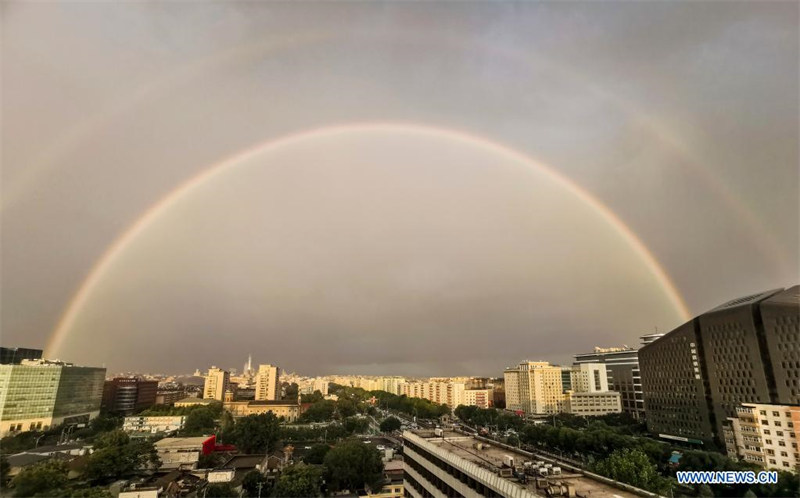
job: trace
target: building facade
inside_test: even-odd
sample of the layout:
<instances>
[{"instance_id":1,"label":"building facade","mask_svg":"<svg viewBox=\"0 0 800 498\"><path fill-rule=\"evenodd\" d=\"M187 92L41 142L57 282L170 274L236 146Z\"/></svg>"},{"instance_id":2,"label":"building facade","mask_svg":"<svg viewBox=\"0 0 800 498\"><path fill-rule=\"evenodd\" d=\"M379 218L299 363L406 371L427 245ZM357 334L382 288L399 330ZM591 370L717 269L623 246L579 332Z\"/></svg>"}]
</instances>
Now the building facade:
<instances>
[{"instance_id":1,"label":"building facade","mask_svg":"<svg viewBox=\"0 0 800 498\"><path fill-rule=\"evenodd\" d=\"M0 364L20 364L24 360L36 360L42 358L43 350L37 349L12 347L14 348L6 347L0 347Z\"/></svg>"},{"instance_id":2,"label":"building facade","mask_svg":"<svg viewBox=\"0 0 800 498\"><path fill-rule=\"evenodd\" d=\"M493 390L488 388L482 389L467 389L463 391L463 405L470 406L476 406L485 409L493 406Z\"/></svg>"},{"instance_id":3,"label":"building facade","mask_svg":"<svg viewBox=\"0 0 800 498\"><path fill-rule=\"evenodd\" d=\"M547 362L535 362L527 361L504 371L506 399L506 409L520 411L530 415L539 415L554 414L563 411L563 405L564 397L561 376L561 367L551 365Z\"/></svg>"},{"instance_id":4,"label":"building facade","mask_svg":"<svg viewBox=\"0 0 800 498\"><path fill-rule=\"evenodd\" d=\"M797 385L800 366L800 330L798 326L800 310L800 287L796 286L789 289L768 291L732 300L693 319L640 350L639 354L648 426L651 431L663 437L682 440L723 443L724 428L731 418L737 418L737 408L746 403L786 405L797 404Z\"/></svg>"},{"instance_id":5,"label":"building facade","mask_svg":"<svg viewBox=\"0 0 800 498\"><path fill-rule=\"evenodd\" d=\"M257 372L256 377L255 400L259 401L274 400L280 399L281 395L280 373L280 369L275 366L267 364L261 364Z\"/></svg>"},{"instance_id":6,"label":"building facade","mask_svg":"<svg viewBox=\"0 0 800 498\"><path fill-rule=\"evenodd\" d=\"M12 364L0 365L0 435L4 436L32 430L44 430L63 424L83 424L99 415L105 377L105 368L75 366L68 363L43 360L22 360L21 364Z\"/></svg>"},{"instance_id":7,"label":"building facade","mask_svg":"<svg viewBox=\"0 0 800 498\"><path fill-rule=\"evenodd\" d=\"M230 390L230 373L215 366L212 366L208 371L205 380L203 394L203 399L212 399L220 401L223 401L225 397L225 393Z\"/></svg>"},{"instance_id":8,"label":"building facade","mask_svg":"<svg viewBox=\"0 0 800 498\"><path fill-rule=\"evenodd\" d=\"M287 402L276 400L259 400L257 401L230 401L223 404L224 409L230 412L234 418L238 418L253 415L268 413L272 413L277 417L282 417L288 422L296 422L301 414L301 407L298 403Z\"/></svg>"},{"instance_id":9,"label":"building facade","mask_svg":"<svg viewBox=\"0 0 800 498\"><path fill-rule=\"evenodd\" d=\"M178 415L174 416L165 415L161 416L135 416L125 417L123 424L123 430L128 433L133 435L142 434L154 434L170 432L179 430L183 428L186 420L186 415Z\"/></svg>"},{"instance_id":10,"label":"building facade","mask_svg":"<svg viewBox=\"0 0 800 498\"><path fill-rule=\"evenodd\" d=\"M644 396L642 389L639 365L638 349L626 346L611 348L604 348L596 347L593 352L575 355L575 362L579 364L586 363L601 363L606 365L608 388L613 391L619 392L621 396L622 411L629 414L637 420L643 420L645 416ZM646 345L665 335L661 333L654 333L641 336L641 344Z\"/></svg>"},{"instance_id":11,"label":"building facade","mask_svg":"<svg viewBox=\"0 0 800 498\"><path fill-rule=\"evenodd\" d=\"M745 403L737 408L737 416L729 418L723 430L726 449L729 457L752 463L768 469L796 472L800 471L800 451L797 446L800 442L800 406Z\"/></svg>"},{"instance_id":12,"label":"building facade","mask_svg":"<svg viewBox=\"0 0 800 498\"><path fill-rule=\"evenodd\" d=\"M146 409L156 404L156 400L158 389L158 382L154 380L148 380L132 377L118 377L104 382L103 395L101 406L102 408L111 412L127 415Z\"/></svg>"},{"instance_id":13,"label":"building facade","mask_svg":"<svg viewBox=\"0 0 800 498\"><path fill-rule=\"evenodd\" d=\"M566 413L581 416L599 416L621 412L621 397L620 393L614 391L594 392L578 392L568 391L565 397L565 404L564 409Z\"/></svg>"}]
</instances>

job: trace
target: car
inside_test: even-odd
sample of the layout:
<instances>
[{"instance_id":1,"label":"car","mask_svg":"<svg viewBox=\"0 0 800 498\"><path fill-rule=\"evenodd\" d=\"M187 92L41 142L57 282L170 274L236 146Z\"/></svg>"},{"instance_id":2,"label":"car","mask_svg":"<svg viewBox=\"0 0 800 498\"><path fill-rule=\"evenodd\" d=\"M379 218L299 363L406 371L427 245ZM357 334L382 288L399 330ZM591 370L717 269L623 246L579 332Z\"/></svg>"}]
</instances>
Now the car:
<instances>
[{"instance_id":1,"label":"car","mask_svg":"<svg viewBox=\"0 0 800 498\"><path fill-rule=\"evenodd\" d=\"M371 444L371 440L364 440L364 442L363 440L364 444Z\"/></svg>"},{"instance_id":2,"label":"car","mask_svg":"<svg viewBox=\"0 0 800 498\"><path fill-rule=\"evenodd\" d=\"M377 450L382 451L386 449L384 445L377 445L376 448Z\"/></svg>"},{"instance_id":3,"label":"car","mask_svg":"<svg viewBox=\"0 0 800 498\"><path fill-rule=\"evenodd\" d=\"M304 449L309 450L313 448L310 446L305 446Z\"/></svg>"}]
</instances>

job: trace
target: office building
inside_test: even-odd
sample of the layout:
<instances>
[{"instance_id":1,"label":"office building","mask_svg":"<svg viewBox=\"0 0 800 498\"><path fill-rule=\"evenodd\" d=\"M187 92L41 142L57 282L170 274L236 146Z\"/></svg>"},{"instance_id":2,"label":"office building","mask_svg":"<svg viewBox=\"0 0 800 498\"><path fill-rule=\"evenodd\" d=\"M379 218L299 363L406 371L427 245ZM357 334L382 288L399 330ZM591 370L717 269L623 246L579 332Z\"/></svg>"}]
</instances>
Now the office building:
<instances>
[{"instance_id":1,"label":"office building","mask_svg":"<svg viewBox=\"0 0 800 498\"><path fill-rule=\"evenodd\" d=\"M599 416L621 412L621 397L620 393L613 391L606 391L602 392L596 391L581 392L567 391L565 398L564 411L567 413L579 416Z\"/></svg>"},{"instance_id":2,"label":"office building","mask_svg":"<svg viewBox=\"0 0 800 498\"><path fill-rule=\"evenodd\" d=\"M800 471L800 413L800 406L745 403L738 407L736 417L730 417L723 430L726 449L729 457L752 463L768 469L796 472Z\"/></svg>"},{"instance_id":3,"label":"office building","mask_svg":"<svg viewBox=\"0 0 800 498\"><path fill-rule=\"evenodd\" d=\"M275 366L267 364L261 364L256 374L255 401L277 400L281 398L280 369Z\"/></svg>"},{"instance_id":4,"label":"office building","mask_svg":"<svg viewBox=\"0 0 800 498\"><path fill-rule=\"evenodd\" d=\"M20 364L8 364L0 365L0 435L4 436L32 430L44 430L64 424L84 424L99 415L105 377L105 368L75 366L65 362L40 360L22 360Z\"/></svg>"},{"instance_id":5,"label":"office building","mask_svg":"<svg viewBox=\"0 0 800 498\"><path fill-rule=\"evenodd\" d=\"M13 347L15 348L5 347L0 347L0 364L20 364L24 360L36 360L42 358L43 351L39 349L23 348Z\"/></svg>"},{"instance_id":6,"label":"office building","mask_svg":"<svg viewBox=\"0 0 800 498\"><path fill-rule=\"evenodd\" d=\"M579 472L571 472L548 458L549 468L540 474L530 472L539 458L529 453L510 447L502 447L495 443L486 444L484 440L447 430L437 435L432 431L405 431L403 435L404 445L403 455L404 487L407 495L416 498L458 496L473 498L482 497L531 498L542 496L584 496L631 498L645 495L643 491L634 489L635 493L590 478Z\"/></svg>"},{"instance_id":7,"label":"office building","mask_svg":"<svg viewBox=\"0 0 800 498\"><path fill-rule=\"evenodd\" d=\"M622 411L629 414L637 420L643 420L645 416L644 396L642 390L638 354L638 350L628 346L605 348L595 347L593 353L575 354L575 362L579 364L586 363L601 363L606 365L607 379L609 390L619 392L621 396ZM663 336L662 332L640 336L642 345L648 344Z\"/></svg>"},{"instance_id":8,"label":"office building","mask_svg":"<svg viewBox=\"0 0 800 498\"><path fill-rule=\"evenodd\" d=\"M800 288L796 286L790 289L768 291L732 300L689 321L639 351L640 367L649 430L663 437L685 441L723 443L723 429L729 418L737 417L737 408L746 403L786 405L797 404L798 358L800 351L800 332L797 315L800 311Z\"/></svg>"},{"instance_id":9,"label":"office building","mask_svg":"<svg viewBox=\"0 0 800 498\"><path fill-rule=\"evenodd\" d=\"M225 397L225 393L230 390L230 376L229 372L218 368L216 366L212 366L208 371L205 380L203 394L203 399L212 399L220 401L223 401Z\"/></svg>"},{"instance_id":10,"label":"office building","mask_svg":"<svg viewBox=\"0 0 800 498\"><path fill-rule=\"evenodd\" d=\"M564 397L561 376L561 367L551 365L546 362L537 362L525 361L516 366L505 370L504 375L506 398L506 409L520 411L528 415L541 415L558 413L562 411Z\"/></svg>"},{"instance_id":11,"label":"office building","mask_svg":"<svg viewBox=\"0 0 800 498\"><path fill-rule=\"evenodd\" d=\"M150 407L156 404L156 400L158 389L158 381L152 380L146 380L134 377L118 377L104 382L103 395L101 407L110 412L126 415L132 414Z\"/></svg>"}]
</instances>

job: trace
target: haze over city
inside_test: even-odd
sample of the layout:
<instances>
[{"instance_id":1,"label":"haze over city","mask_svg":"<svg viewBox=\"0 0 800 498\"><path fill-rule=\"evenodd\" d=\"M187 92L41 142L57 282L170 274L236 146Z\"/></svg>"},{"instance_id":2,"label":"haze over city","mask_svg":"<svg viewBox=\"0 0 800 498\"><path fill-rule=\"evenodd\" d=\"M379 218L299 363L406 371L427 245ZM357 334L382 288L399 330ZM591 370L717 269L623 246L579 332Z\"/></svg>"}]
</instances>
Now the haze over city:
<instances>
[{"instance_id":1,"label":"haze over city","mask_svg":"<svg viewBox=\"0 0 800 498\"><path fill-rule=\"evenodd\" d=\"M46 348L46 355L81 364L104 364L111 370L190 372L210 365L239 366L246 355L306 374L495 375L526 358L562 362L595 346L635 346L640 335L671 330L689 318L733 298L796 283L800 271L798 159L798 3L376 3L183 4L184 3L3 3L2 8L2 264L0 325L4 344Z\"/></svg>"}]
</instances>

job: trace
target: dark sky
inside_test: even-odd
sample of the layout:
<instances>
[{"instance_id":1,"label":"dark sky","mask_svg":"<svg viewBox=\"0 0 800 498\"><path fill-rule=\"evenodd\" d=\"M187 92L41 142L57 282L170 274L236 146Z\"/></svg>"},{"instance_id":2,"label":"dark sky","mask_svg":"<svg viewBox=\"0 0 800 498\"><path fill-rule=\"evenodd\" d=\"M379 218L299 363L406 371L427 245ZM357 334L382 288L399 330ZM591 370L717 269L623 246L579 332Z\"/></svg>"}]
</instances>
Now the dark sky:
<instances>
[{"instance_id":1,"label":"dark sky","mask_svg":"<svg viewBox=\"0 0 800 498\"><path fill-rule=\"evenodd\" d=\"M247 357L310 374L499 375L503 367L529 358L562 362L597 345L636 345L640 334L666 330L730 298L798 282L798 207L798 4L793 2L391 3L4 3L2 8L2 268L0 301L2 344L48 348L48 355L118 371L187 372L213 364L235 368Z\"/></svg>"}]
</instances>

